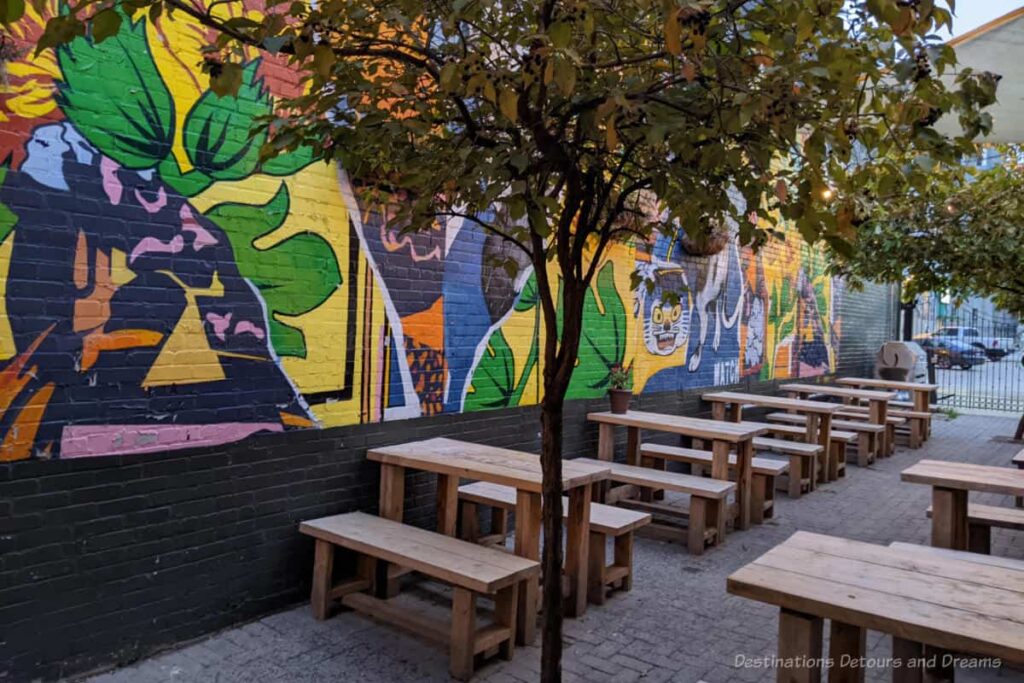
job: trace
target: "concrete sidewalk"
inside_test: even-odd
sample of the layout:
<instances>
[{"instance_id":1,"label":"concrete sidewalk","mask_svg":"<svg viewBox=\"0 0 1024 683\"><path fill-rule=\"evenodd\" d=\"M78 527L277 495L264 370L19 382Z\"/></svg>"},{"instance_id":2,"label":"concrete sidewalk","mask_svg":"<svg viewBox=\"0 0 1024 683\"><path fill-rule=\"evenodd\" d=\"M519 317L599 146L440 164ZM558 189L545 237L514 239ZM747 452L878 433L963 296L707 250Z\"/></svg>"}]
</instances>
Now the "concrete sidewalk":
<instances>
[{"instance_id":1,"label":"concrete sidewalk","mask_svg":"<svg viewBox=\"0 0 1024 683\"><path fill-rule=\"evenodd\" d=\"M682 546L645 539L636 540L636 576L632 593L613 596L602 608L591 607L583 618L565 621L564 681L679 681L684 682L774 681L774 671L736 665L744 658L774 655L777 621L775 608L726 594L725 576L801 529L882 544L898 540L927 544L930 530L924 512L930 501L929 487L900 483L899 472L921 457L1006 466L1020 445L990 441L992 436L1013 434L1017 418L965 415L951 421L937 419L932 440L921 450L898 449L897 454L866 469L849 466L846 477L796 501L779 496L775 518L746 532L730 534L725 545L700 557L690 557ZM89 678L90 683L211 682L277 682L360 681L388 683L447 680L447 655L441 650L352 613L340 614L325 622L316 622L305 604L122 669ZM513 661L485 665L474 680L507 683L539 680L539 647L518 648ZM993 554L1024 559L1024 534L994 530ZM1024 670L958 671L957 681L1024 680ZM890 638L871 631L868 638L869 658L890 657ZM891 672L884 667L867 670L868 681L890 680ZM976 500L1012 506L1012 500L998 496L978 496Z\"/></svg>"}]
</instances>

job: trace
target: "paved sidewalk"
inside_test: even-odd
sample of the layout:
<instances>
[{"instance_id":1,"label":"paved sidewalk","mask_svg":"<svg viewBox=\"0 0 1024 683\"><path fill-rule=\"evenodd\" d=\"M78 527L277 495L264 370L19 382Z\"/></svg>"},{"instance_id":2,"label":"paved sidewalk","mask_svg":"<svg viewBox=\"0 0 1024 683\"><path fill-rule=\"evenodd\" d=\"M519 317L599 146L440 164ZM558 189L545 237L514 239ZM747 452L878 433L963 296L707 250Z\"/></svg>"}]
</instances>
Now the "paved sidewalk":
<instances>
[{"instance_id":1,"label":"paved sidewalk","mask_svg":"<svg viewBox=\"0 0 1024 683\"><path fill-rule=\"evenodd\" d=\"M801 529L882 544L897 540L927 544L930 530L924 512L930 501L930 488L899 482L899 472L922 457L1005 466L1019 446L989 441L991 436L1013 434L1016 418L964 415L952 421L936 420L933 439L921 450L899 449L896 455L865 469L849 466L846 478L795 501L779 496L775 520L729 536L725 546L691 558L681 546L640 538L636 545L636 575L633 592L613 596L602 608L591 608L583 618L566 621L565 681L679 681L685 683L775 680L771 670L736 667L737 658L775 654L776 610L772 607L725 594L725 576ZM402 682L447 680L447 656L443 651L352 613L340 614L325 622L316 622L304 605L216 635L201 642L90 679L91 683L210 682L294 683L328 681ZM539 680L539 647L517 649L514 661L491 664L481 669L475 680L502 683ZM1024 534L994 530L993 554L1024 559ZM1024 670L959 671L957 681L1024 680ZM890 657L890 638L871 631L868 641L870 658ZM891 674L886 668L869 669L869 681L889 680ZM1013 504L1000 496L988 496L991 503Z\"/></svg>"}]
</instances>

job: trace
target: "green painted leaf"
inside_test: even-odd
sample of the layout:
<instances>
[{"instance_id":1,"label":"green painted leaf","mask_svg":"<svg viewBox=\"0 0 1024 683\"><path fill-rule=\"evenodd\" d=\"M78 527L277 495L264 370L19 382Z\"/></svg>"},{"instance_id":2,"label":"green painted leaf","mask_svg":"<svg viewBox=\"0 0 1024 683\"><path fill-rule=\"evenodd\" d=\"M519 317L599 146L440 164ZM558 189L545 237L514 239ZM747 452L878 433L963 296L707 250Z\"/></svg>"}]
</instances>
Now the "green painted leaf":
<instances>
[{"instance_id":1,"label":"green painted leaf","mask_svg":"<svg viewBox=\"0 0 1024 683\"><path fill-rule=\"evenodd\" d=\"M4 242L11 233L19 218L4 203L0 202L0 243ZM4 184L9 167L4 166L0 166L0 188Z\"/></svg>"},{"instance_id":2,"label":"green painted leaf","mask_svg":"<svg viewBox=\"0 0 1024 683\"><path fill-rule=\"evenodd\" d=\"M516 359L503 333L500 328L495 330L488 341L488 345L473 373L471 383L472 391L467 393L463 409L467 411L494 409L519 406L539 355L538 330L535 324L531 346L523 365L523 369L516 382Z\"/></svg>"},{"instance_id":3,"label":"green painted leaf","mask_svg":"<svg viewBox=\"0 0 1024 683\"><path fill-rule=\"evenodd\" d=\"M263 162L259 169L263 173L276 176L290 176L319 159L310 147L304 146L291 151L282 153Z\"/></svg>"},{"instance_id":4,"label":"green painted leaf","mask_svg":"<svg viewBox=\"0 0 1024 683\"><path fill-rule=\"evenodd\" d=\"M626 309L615 286L613 261L608 261L598 273L596 288L600 296L600 302L592 287L586 294L583 312L583 335L580 343L578 360L567 393L567 398L597 398L606 394L608 387L608 376L611 366L624 363L626 348Z\"/></svg>"},{"instance_id":5,"label":"green painted leaf","mask_svg":"<svg viewBox=\"0 0 1024 683\"><path fill-rule=\"evenodd\" d=\"M233 248L240 273L256 287L264 298L268 312L271 341L278 356L306 357L306 340L300 330L283 322L278 316L297 316L321 306L343 282L336 255L329 243L320 236L307 232L297 234L266 249L256 248L255 242L280 227L288 215L290 203L287 187L283 182L274 197L264 205L225 203L214 206L205 214L227 234Z\"/></svg>"},{"instance_id":6,"label":"green painted leaf","mask_svg":"<svg viewBox=\"0 0 1024 683\"><path fill-rule=\"evenodd\" d=\"M143 169L154 167L169 154L172 145L174 113L173 100L159 73L147 46L143 21L124 20L117 34L99 43L81 36L56 51L62 78L57 84L55 99L66 117L87 140L101 152L126 168Z\"/></svg>"},{"instance_id":7,"label":"green painted leaf","mask_svg":"<svg viewBox=\"0 0 1024 683\"><path fill-rule=\"evenodd\" d=\"M265 130L252 135L251 130L257 118L272 113L272 102L261 78L256 77L260 60L253 60L243 68L241 84L235 97L227 96L221 97L211 90L206 91L197 101L186 117L184 129L184 144L189 157L196 169L216 180L238 180L246 177L256 170L260 148L266 137Z\"/></svg>"}]
</instances>

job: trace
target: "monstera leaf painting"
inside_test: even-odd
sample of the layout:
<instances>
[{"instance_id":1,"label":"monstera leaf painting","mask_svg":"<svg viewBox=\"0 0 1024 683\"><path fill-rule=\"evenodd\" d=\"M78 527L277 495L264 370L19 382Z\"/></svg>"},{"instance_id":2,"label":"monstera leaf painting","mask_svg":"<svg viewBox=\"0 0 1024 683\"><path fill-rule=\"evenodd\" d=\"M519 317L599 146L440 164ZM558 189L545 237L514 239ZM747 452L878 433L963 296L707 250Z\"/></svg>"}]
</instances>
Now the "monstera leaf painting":
<instances>
[{"instance_id":1,"label":"monstera leaf painting","mask_svg":"<svg viewBox=\"0 0 1024 683\"><path fill-rule=\"evenodd\" d=\"M267 305L272 346L280 356L306 357L305 337L300 330L283 322L279 316L298 316L319 306L343 283L335 252L326 240L312 233L300 233L264 249L257 247L256 242L282 225L289 211L289 196L287 187L283 182L274 197L263 206L234 203L224 203L214 206L205 214L225 232L231 242L240 273L257 287Z\"/></svg>"},{"instance_id":2,"label":"monstera leaf painting","mask_svg":"<svg viewBox=\"0 0 1024 683\"><path fill-rule=\"evenodd\" d=\"M567 398L594 398L602 396L607 392L609 371L613 365L623 364L626 351L626 309L615 285L613 261L608 261L598 273L596 285L587 292L584 304L583 319L583 334L580 344L578 361L567 392Z\"/></svg>"},{"instance_id":3,"label":"monstera leaf painting","mask_svg":"<svg viewBox=\"0 0 1024 683\"><path fill-rule=\"evenodd\" d=\"M465 411L492 409L517 406L521 401L538 358L539 311L535 278L531 274L514 305L514 312L534 311L534 325L530 348L517 381L516 360L513 352L500 328L493 331L485 350L473 373L470 390L467 394L464 405Z\"/></svg>"},{"instance_id":4,"label":"monstera leaf painting","mask_svg":"<svg viewBox=\"0 0 1024 683\"><path fill-rule=\"evenodd\" d=\"M56 52L62 80L57 83L56 100L64 114L80 133L104 154L126 168L139 170L153 168L170 153L173 137L174 101L159 72L147 47L144 21L124 21L118 34L97 44L87 37L80 37ZM116 78L111 77L109 70L114 65L125 65Z\"/></svg>"},{"instance_id":5,"label":"monstera leaf painting","mask_svg":"<svg viewBox=\"0 0 1024 683\"><path fill-rule=\"evenodd\" d=\"M65 116L94 147L123 167L135 170L157 169L161 180L183 196L193 197L217 181L239 181L257 172L278 176L292 175L316 159L310 147L302 147L259 165L259 150L266 138L265 132L252 132L261 118L272 114L274 102L258 72L262 61L255 59L245 65L238 94L234 97L221 97L207 89L186 114L181 137L192 168L183 171L172 152L177 105L147 46L146 19L123 19L117 34L99 43L82 36L56 52L62 78L57 82L56 100ZM126 67L111 79L109 71L114 65Z\"/></svg>"}]
</instances>

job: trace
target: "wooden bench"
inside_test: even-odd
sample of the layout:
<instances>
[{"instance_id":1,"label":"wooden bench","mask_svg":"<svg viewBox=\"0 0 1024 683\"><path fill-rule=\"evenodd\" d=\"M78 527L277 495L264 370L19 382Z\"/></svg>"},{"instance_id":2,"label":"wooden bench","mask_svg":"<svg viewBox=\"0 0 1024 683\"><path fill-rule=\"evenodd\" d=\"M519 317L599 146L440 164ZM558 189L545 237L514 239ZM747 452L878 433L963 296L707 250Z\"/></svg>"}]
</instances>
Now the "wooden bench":
<instances>
[{"instance_id":1,"label":"wooden bench","mask_svg":"<svg viewBox=\"0 0 1024 683\"><path fill-rule=\"evenodd\" d=\"M334 601L375 618L414 631L419 635L448 645L450 654L450 673L455 679L466 680L473 674L475 656L495 652L510 660L514 649L518 592L525 581L538 581L540 567L537 562L440 534L360 512L353 512L301 522L300 531L316 540L311 600L315 619L327 619ZM452 586L452 606L450 624L441 616L410 605L411 600L377 598L387 581L389 563L407 568ZM335 548L343 548L356 554L356 575L338 584L333 581ZM494 597L493 623L477 628L477 598L481 595Z\"/></svg>"},{"instance_id":2,"label":"wooden bench","mask_svg":"<svg viewBox=\"0 0 1024 683\"><path fill-rule=\"evenodd\" d=\"M774 517L774 494L776 479L791 468L787 463L767 458L752 457L752 522L762 523L764 519ZM690 464L692 468L691 473L696 476L709 475L714 455L710 452L702 450L647 443L641 445L641 456L655 460L669 460ZM737 456L733 452L729 456L729 472L734 474L737 467ZM755 437L754 444L756 449L759 437Z\"/></svg>"},{"instance_id":3,"label":"wooden bench","mask_svg":"<svg viewBox=\"0 0 1024 683\"><path fill-rule=\"evenodd\" d=\"M1013 456L1012 463L1019 469L1024 470L1024 449L1023 449ZM1024 497L1017 496L1015 499L1015 503L1017 507L1024 507Z\"/></svg>"},{"instance_id":4,"label":"wooden bench","mask_svg":"<svg viewBox=\"0 0 1024 683\"><path fill-rule=\"evenodd\" d=\"M837 470L845 471L845 465L847 461L846 453L850 445L856 445L858 437L856 433L840 430L833 428L830 432L830 456L838 465ZM769 430L771 437L795 440L803 442L806 438L806 429L802 426L771 423L763 423ZM858 459L858 466L866 466L866 461L863 465ZM870 462L875 459L872 454Z\"/></svg>"},{"instance_id":5,"label":"wooden bench","mask_svg":"<svg viewBox=\"0 0 1024 683\"><path fill-rule=\"evenodd\" d=\"M686 494L691 497L688 510L683 510L663 504L634 501L621 501L640 509L665 516L685 517L688 521L687 546L690 553L696 555L703 553L706 545L716 546L724 542L727 513L727 497L737 489L735 483L629 465L583 458L576 458L574 462L600 464L610 467L609 480L619 483ZM671 533L672 528L654 521L649 528Z\"/></svg>"},{"instance_id":6,"label":"wooden bench","mask_svg":"<svg viewBox=\"0 0 1024 683\"><path fill-rule=\"evenodd\" d=\"M755 448L757 452L777 453L787 458L789 463L788 482L786 487L787 493L791 498L799 498L805 490L809 492L816 489L819 482L825 479L829 466L822 446L798 441L765 437L755 439Z\"/></svg>"},{"instance_id":7,"label":"wooden bench","mask_svg":"<svg viewBox=\"0 0 1024 683\"><path fill-rule=\"evenodd\" d=\"M926 434L930 431L931 413L907 409L890 409L887 413L888 422L894 434L898 431L907 435L910 448L918 448L922 444ZM848 405L836 414L847 416L855 415L868 416L870 409L866 406ZM902 430L905 425L907 430Z\"/></svg>"},{"instance_id":8,"label":"wooden bench","mask_svg":"<svg viewBox=\"0 0 1024 683\"><path fill-rule=\"evenodd\" d=\"M901 401L898 400L894 401L890 401L888 405L892 408L897 409L905 409L916 410L914 402L910 401ZM935 404L930 404L927 410L931 413L936 413L940 411L941 407Z\"/></svg>"},{"instance_id":9,"label":"wooden bench","mask_svg":"<svg viewBox=\"0 0 1024 683\"><path fill-rule=\"evenodd\" d=\"M633 531L652 522L651 514L592 502L590 509L589 565L588 578L588 597L594 604L604 604L607 589L630 591L633 577ZM507 531L507 515L516 508L517 491L512 487L484 482L476 482L459 487L460 519L464 539L473 542L487 541L500 534L502 541ZM496 517L500 519L498 530L487 537L480 537L477 523L479 506L490 508L492 525ZM614 560L610 566L606 561L607 538L614 538ZM568 498L563 500L563 515L568 515Z\"/></svg>"},{"instance_id":10,"label":"wooden bench","mask_svg":"<svg viewBox=\"0 0 1024 683\"><path fill-rule=\"evenodd\" d=\"M869 462L872 457L882 457L881 436L885 430L885 426L851 420L833 420L832 428L857 433L858 462L862 462L862 454L867 453ZM766 418L771 422L779 422L794 425L802 425L806 423L806 416L787 413L770 413Z\"/></svg>"},{"instance_id":11,"label":"wooden bench","mask_svg":"<svg viewBox=\"0 0 1024 683\"><path fill-rule=\"evenodd\" d=\"M1017 530L1024 530L1024 511L1018 509L969 503L967 507L968 537L968 544L967 548L970 552L983 554L987 555L991 553L991 528L996 527ZM926 512L927 518L932 518L933 507L929 506Z\"/></svg>"}]
</instances>

